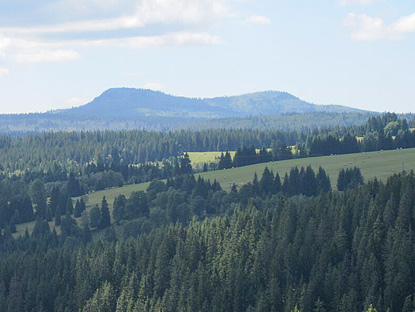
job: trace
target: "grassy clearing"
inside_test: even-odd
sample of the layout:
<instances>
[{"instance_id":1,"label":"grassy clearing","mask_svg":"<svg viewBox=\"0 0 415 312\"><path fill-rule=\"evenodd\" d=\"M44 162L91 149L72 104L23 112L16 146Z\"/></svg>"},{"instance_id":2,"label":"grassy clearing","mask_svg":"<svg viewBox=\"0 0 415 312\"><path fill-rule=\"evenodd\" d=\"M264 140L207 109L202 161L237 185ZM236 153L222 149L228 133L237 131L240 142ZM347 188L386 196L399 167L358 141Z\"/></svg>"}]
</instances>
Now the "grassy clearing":
<instances>
[{"instance_id":1,"label":"grassy clearing","mask_svg":"<svg viewBox=\"0 0 415 312\"><path fill-rule=\"evenodd\" d=\"M190 160L191 160L192 164L206 163L213 162L217 161L217 160L221 155L221 153L225 153L226 151L221 152L215 151L213 152L188 152ZM233 158L235 154L235 151L230 151L231 157Z\"/></svg>"},{"instance_id":2,"label":"grassy clearing","mask_svg":"<svg viewBox=\"0 0 415 312\"><path fill-rule=\"evenodd\" d=\"M333 188L335 188L339 171L343 168L356 166L360 167L365 180L373 179L375 176L380 179L384 180L395 173L401 172L403 168L407 171L415 170L415 149L402 149L389 151L338 155L307 158L265 163L230 169L207 172L199 174L203 177L212 181L215 179L220 183L224 189L229 190L233 183L242 184L252 181L255 171L260 177L265 167L272 169L274 173L278 172L282 178L293 166L306 166L311 165L316 171L320 165L326 170L331 179ZM128 196L134 191L144 190L148 187L149 183L140 183L142 184L131 185L95 192L88 195L88 206L90 207L101 202L103 196L105 195L111 209L115 196L122 194Z\"/></svg>"},{"instance_id":3,"label":"grassy clearing","mask_svg":"<svg viewBox=\"0 0 415 312\"><path fill-rule=\"evenodd\" d=\"M339 171L343 168L352 167L356 166L361 168L362 173L366 181L377 177L378 179L385 180L394 173L398 173L405 169L406 171L415 170L415 149L403 149L399 150L328 156L307 158L265 163L230 169L207 172L199 174L203 177L212 181L216 179L221 185L223 189L229 191L234 183L239 186L252 181L255 171L260 178L263 171L266 166L282 177L294 166L306 166L311 165L315 172L321 165L326 171L330 177L333 189L336 188L337 179ZM105 196L109 205L111 215L115 196L122 194L128 197L134 191L146 190L149 184L148 182L134 185L126 185L122 187L99 191L88 194L87 208L88 212L95 204L100 204L103 196ZM14 233L15 236L24 234L26 226L31 234L34 225L34 221L29 223L17 225L18 233ZM206 153L197 153L196 159L212 159L212 155L217 155L219 152L208 152ZM54 225L54 221L50 223L51 229ZM79 224L81 220L77 220ZM59 228L57 230L59 234Z\"/></svg>"},{"instance_id":4,"label":"grassy clearing","mask_svg":"<svg viewBox=\"0 0 415 312\"><path fill-rule=\"evenodd\" d=\"M415 149L403 149L388 151L340 155L306 158L259 164L243 167L203 173L200 175L205 178L218 181L225 190L230 190L233 184L241 185L250 182L256 172L260 177L266 166L275 173L278 172L282 178L293 166L306 166L311 165L314 170L317 170L319 166L323 167L329 175L332 183L332 187L336 188L338 174L341 168L359 166L366 181L375 177L379 179L384 180L395 173L401 172L403 168L407 171L415 169Z\"/></svg>"},{"instance_id":5,"label":"grassy clearing","mask_svg":"<svg viewBox=\"0 0 415 312\"><path fill-rule=\"evenodd\" d=\"M100 206L103 196L105 196L108 203L111 215L112 216L113 205L115 197L119 195L124 195L127 197L129 197L133 191L137 191L146 190L150 182L146 183L142 183L133 185L126 185L122 187L109 189L100 191L94 192L90 194L86 195L87 201L87 209L88 213L94 205L98 204ZM29 233L32 233L34 226L35 222L30 222L22 224L16 225L17 232L12 235L15 237L24 235L26 228L28 229ZM54 221L48 223L51 229L55 228L59 236L60 233L60 227L55 227ZM82 226L82 222L81 218L77 218L76 220L78 224ZM81 197L77 197L73 199L74 204Z\"/></svg>"},{"instance_id":6,"label":"grassy clearing","mask_svg":"<svg viewBox=\"0 0 415 312\"><path fill-rule=\"evenodd\" d=\"M13 233L13 237L24 236L26 230L27 228L30 235L33 231L33 227L34 229L35 222L32 221L32 222L23 223L23 224L16 225L17 232L15 233ZM58 235L60 235L60 225L59 227L55 227L54 225L54 221L50 221L52 222L49 222L49 226L51 229L55 228Z\"/></svg>"},{"instance_id":7,"label":"grassy clearing","mask_svg":"<svg viewBox=\"0 0 415 312\"><path fill-rule=\"evenodd\" d=\"M115 197L119 195L124 195L128 198L132 192L137 191L145 191L150 183L148 181L147 183L143 183L130 185L126 185L122 187L108 189L91 193L87 195L87 208L91 208L96 204L100 205L102 200L103 196L105 196L109 206L111 212L112 212L113 204ZM72 199L75 201L81 197L77 197Z\"/></svg>"}]
</instances>

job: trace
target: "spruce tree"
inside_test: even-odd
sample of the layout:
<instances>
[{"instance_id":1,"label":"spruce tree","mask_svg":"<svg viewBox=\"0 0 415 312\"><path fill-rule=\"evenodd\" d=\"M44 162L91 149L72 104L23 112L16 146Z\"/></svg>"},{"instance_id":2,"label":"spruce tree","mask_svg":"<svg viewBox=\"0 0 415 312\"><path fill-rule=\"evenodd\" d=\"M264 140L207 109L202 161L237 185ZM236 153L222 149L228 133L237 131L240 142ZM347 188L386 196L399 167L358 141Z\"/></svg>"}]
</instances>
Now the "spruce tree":
<instances>
[{"instance_id":1,"label":"spruce tree","mask_svg":"<svg viewBox=\"0 0 415 312\"><path fill-rule=\"evenodd\" d=\"M77 218L81 217L82 213L82 208L81 204L79 200L77 200L75 206L74 213L74 217Z\"/></svg>"},{"instance_id":2,"label":"spruce tree","mask_svg":"<svg viewBox=\"0 0 415 312\"><path fill-rule=\"evenodd\" d=\"M113 207L113 216L114 222L118 223L123 219L125 219L126 215L125 216L126 199L124 195L120 195L116 197L115 196Z\"/></svg>"},{"instance_id":3,"label":"spruce tree","mask_svg":"<svg viewBox=\"0 0 415 312\"><path fill-rule=\"evenodd\" d=\"M95 205L91 210L89 214L90 224L91 228L98 228L100 224L100 220L101 216L100 210L98 206L99 205Z\"/></svg>"},{"instance_id":4,"label":"spruce tree","mask_svg":"<svg viewBox=\"0 0 415 312\"><path fill-rule=\"evenodd\" d=\"M110 214L108 204L104 196L101 203L100 217L99 228L102 229L109 227L111 224Z\"/></svg>"},{"instance_id":5,"label":"spruce tree","mask_svg":"<svg viewBox=\"0 0 415 312\"><path fill-rule=\"evenodd\" d=\"M275 179L273 183L274 187L273 192L273 194L276 194L282 191L282 187L281 180L279 173L277 172L275 176Z\"/></svg>"},{"instance_id":6,"label":"spruce tree","mask_svg":"<svg viewBox=\"0 0 415 312\"><path fill-rule=\"evenodd\" d=\"M91 231L88 223L86 223L83 228L82 235L82 243L85 245L91 241L92 239Z\"/></svg>"}]
</instances>

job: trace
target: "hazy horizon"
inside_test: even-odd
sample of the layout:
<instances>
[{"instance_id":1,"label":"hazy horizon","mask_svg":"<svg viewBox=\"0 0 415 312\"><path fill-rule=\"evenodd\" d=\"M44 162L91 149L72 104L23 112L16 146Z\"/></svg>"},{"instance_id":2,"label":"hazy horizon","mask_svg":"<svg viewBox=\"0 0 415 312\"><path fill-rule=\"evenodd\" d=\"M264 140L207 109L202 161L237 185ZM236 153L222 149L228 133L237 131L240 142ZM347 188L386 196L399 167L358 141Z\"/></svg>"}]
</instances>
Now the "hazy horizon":
<instances>
[{"instance_id":1,"label":"hazy horizon","mask_svg":"<svg viewBox=\"0 0 415 312\"><path fill-rule=\"evenodd\" d=\"M288 92L280 90L268 90L256 91L244 93L224 95L220 95L211 97L183 96L185 95L172 94L159 90L155 90L144 88L134 88L139 89L158 92L176 97L182 97L194 99L210 99L228 97L235 97L258 93L271 92L276 92L287 93L292 95L308 103L320 106L343 106L335 103L313 103ZM88 104L92 102L97 98L107 91L111 89L116 89L131 88L133 87L118 87L114 88L106 89L94 98L84 103L78 105L74 105L69 107L65 107L53 109L49 109L41 111L14 112L6 113L0 113L0 115L31 114L45 113L50 112L69 109L80 107ZM355 108L365 110L364 108L355 107ZM373 112L377 112L382 113L381 111L372 111ZM403 112L406 113L413 113L411 112ZM390 110L389 112L395 112ZM366 111L370 111L372 110L368 110Z\"/></svg>"}]
</instances>

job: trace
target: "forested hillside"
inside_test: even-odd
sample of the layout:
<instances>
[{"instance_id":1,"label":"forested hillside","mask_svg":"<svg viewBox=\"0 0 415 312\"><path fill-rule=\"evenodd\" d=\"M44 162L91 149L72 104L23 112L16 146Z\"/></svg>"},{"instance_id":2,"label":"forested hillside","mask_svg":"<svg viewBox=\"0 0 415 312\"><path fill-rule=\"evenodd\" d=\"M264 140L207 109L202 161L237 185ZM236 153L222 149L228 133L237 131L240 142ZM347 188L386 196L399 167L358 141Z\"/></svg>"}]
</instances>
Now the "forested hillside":
<instances>
[{"instance_id":1,"label":"forested hillside","mask_svg":"<svg viewBox=\"0 0 415 312\"><path fill-rule=\"evenodd\" d=\"M413 311L415 273L411 266L415 255L413 229L415 225L414 210L415 178L413 173L392 176L384 185L376 180L341 193L330 192L311 197L303 196L289 197L266 189L270 184L266 175L249 187L250 191L231 192L227 194L216 187L204 192L199 181L192 187L182 179L175 179L167 191L153 192L158 188L166 188L161 184L147 193L148 207L135 216L136 220L122 224L123 231L108 230L102 240L90 242L90 235L67 224L60 237L51 231L40 221L34 233L14 241L6 235L2 238L2 250L0 270L0 311L262 311L292 311L297 306L300 311L362 311L372 304L380 311ZM167 206L162 205L164 193L167 197ZM187 217L182 214L186 211L191 214ZM161 218L164 214L172 220Z\"/></svg>"},{"instance_id":2,"label":"forested hillside","mask_svg":"<svg viewBox=\"0 0 415 312\"><path fill-rule=\"evenodd\" d=\"M0 311L288 311L364 311L372 304L379 311L411 311L415 308L414 295L415 271L412 264L415 253L413 228L415 224L415 174L402 168L401 173L386 180L365 181L359 168L344 165L335 182L323 168L294 166L283 176L267 168L262 172L253 173L250 182L232 186L228 192L215 180L195 176L187 151L224 151L217 163L201 167L203 171L216 170L224 175L231 166L241 170L252 164L323 155L367 152L415 147L414 120L388 114L370 117L364 125L285 132L235 129L166 132L134 131L54 132L17 137L2 136L0 140L0 229ZM148 182L148 188L111 199L112 210L104 196L97 205L88 206L86 193L139 182ZM17 224L32 225L23 236L12 238ZM232 158L230 150L236 150Z\"/></svg>"}]
</instances>

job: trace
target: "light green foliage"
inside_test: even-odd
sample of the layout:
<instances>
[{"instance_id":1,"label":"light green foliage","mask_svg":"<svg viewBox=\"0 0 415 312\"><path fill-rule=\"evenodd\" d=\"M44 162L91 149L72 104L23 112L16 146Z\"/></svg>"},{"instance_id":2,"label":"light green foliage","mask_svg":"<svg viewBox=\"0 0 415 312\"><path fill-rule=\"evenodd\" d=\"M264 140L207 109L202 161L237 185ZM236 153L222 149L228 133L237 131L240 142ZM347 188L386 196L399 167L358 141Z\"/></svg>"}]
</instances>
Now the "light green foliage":
<instances>
[{"instance_id":1,"label":"light green foliage","mask_svg":"<svg viewBox=\"0 0 415 312\"><path fill-rule=\"evenodd\" d=\"M373 307L372 303L368 308L366 312L377 312L377 310Z\"/></svg>"},{"instance_id":2,"label":"light green foliage","mask_svg":"<svg viewBox=\"0 0 415 312\"><path fill-rule=\"evenodd\" d=\"M322 166L330 177L333 189L335 189L338 175L341 169L355 166L360 167L363 176L366 181L375 177L379 179L384 180L391 175L401 172L403 168L408 172L415 168L415 149L405 149L401 150L395 150L379 152L362 153L330 156L295 159L283 161L258 164L249 166L210 172L202 173L201 176L212 181L215 179L220 183L223 189L229 191L234 183L240 185L250 182L255 172L260 173L267 167L275 173L278 172L281 177L293 167L297 166L301 167L311 165L314 171L318 172L318 167Z\"/></svg>"},{"instance_id":3,"label":"light green foliage","mask_svg":"<svg viewBox=\"0 0 415 312\"><path fill-rule=\"evenodd\" d=\"M192 163L192 166L196 164L214 162L218 161L217 160L221 155L221 154L227 152L225 151L211 151L209 152L188 152L188 154ZM231 157L233 158L235 154L235 151L230 151Z\"/></svg>"},{"instance_id":4,"label":"light green foliage","mask_svg":"<svg viewBox=\"0 0 415 312\"><path fill-rule=\"evenodd\" d=\"M248 166L230 169L213 171L199 174L204 178L218 181L224 190L230 191L233 183L240 185L250 182L255 173L262 173L266 166L275 173L278 172L281 177L293 167L297 166L301 167L310 165L317 173L319 166L323 167L330 177L333 189L335 189L338 175L341 169L356 166L361 168L362 175L366 181L375 177L379 179L384 180L391 175L401 172L403 163L405 171L415 170L415 149L404 149L379 152L362 153L295 159L283 161L264 163ZM88 195L88 206L90 207L101 202L102 197L106 196L111 210L115 196L122 194L129 197L133 191L137 191L146 190L150 183L142 183L134 185L128 185L118 188L95 192ZM192 153L189 153L190 158Z\"/></svg>"},{"instance_id":5,"label":"light green foliage","mask_svg":"<svg viewBox=\"0 0 415 312\"><path fill-rule=\"evenodd\" d=\"M87 301L83 309L83 312L113 312L114 310L115 293L113 288L111 284L106 282L98 289L97 289L92 298Z\"/></svg>"}]
</instances>

